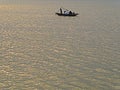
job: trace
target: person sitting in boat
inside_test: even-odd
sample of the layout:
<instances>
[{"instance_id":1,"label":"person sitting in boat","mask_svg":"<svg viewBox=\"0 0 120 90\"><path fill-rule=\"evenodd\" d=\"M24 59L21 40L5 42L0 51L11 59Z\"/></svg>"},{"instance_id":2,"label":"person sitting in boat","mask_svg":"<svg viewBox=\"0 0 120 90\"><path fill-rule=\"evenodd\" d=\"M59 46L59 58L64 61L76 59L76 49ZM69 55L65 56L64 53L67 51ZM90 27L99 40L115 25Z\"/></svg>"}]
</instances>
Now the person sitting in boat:
<instances>
[{"instance_id":1,"label":"person sitting in boat","mask_svg":"<svg viewBox=\"0 0 120 90\"><path fill-rule=\"evenodd\" d=\"M72 13L72 11L69 11L70 16Z\"/></svg>"},{"instance_id":2,"label":"person sitting in boat","mask_svg":"<svg viewBox=\"0 0 120 90\"><path fill-rule=\"evenodd\" d=\"M64 14L67 15L70 13L68 11L64 11Z\"/></svg>"},{"instance_id":3,"label":"person sitting in boat","mask_svg":"<svg viewBox=\"0 0 120 90\"><path fill-rule=\"evenodd\" d=\"M75 12L72 12L72 14L75 14Z\"/></svg>"}]
</instances>

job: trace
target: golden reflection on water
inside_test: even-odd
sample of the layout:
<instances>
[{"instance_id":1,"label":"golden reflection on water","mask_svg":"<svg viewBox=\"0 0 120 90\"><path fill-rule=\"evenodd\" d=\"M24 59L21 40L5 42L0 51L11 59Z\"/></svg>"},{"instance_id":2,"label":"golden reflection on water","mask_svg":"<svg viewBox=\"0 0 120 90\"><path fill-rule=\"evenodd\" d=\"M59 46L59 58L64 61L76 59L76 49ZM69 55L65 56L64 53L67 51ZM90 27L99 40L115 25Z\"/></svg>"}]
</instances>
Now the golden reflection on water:
<instances>
[{"instance_id":1,"label":"golden reflection on water","mask_svg":"<svg viewBox=\"0 0 120 90\"><path fill-rule=\"evenodd\" d=\"M0 10L3 10L5 11L8 10L6 11L10 10L14 10L18 8L18 5L0 5Z\"/></svg>"}]
</instances>

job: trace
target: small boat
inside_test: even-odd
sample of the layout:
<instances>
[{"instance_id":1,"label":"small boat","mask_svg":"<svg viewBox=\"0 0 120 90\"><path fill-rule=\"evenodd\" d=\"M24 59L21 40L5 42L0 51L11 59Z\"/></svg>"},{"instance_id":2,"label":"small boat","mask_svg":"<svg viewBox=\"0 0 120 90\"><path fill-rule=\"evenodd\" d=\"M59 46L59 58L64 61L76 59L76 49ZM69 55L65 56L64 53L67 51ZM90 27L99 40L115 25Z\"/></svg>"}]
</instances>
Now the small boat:
<instances>
[{"instance_id":1,"label":"small boat","mask_svg":"<svg viewBox=\"0 0 120 90\"><path fill-rule=\"evenodd\" d=\"M59 16L75 16L79 15L79 14L66 9L65 10L61 8L60 8L59 12L54 13L57 14Z\"/></svg>"}]
</instances>

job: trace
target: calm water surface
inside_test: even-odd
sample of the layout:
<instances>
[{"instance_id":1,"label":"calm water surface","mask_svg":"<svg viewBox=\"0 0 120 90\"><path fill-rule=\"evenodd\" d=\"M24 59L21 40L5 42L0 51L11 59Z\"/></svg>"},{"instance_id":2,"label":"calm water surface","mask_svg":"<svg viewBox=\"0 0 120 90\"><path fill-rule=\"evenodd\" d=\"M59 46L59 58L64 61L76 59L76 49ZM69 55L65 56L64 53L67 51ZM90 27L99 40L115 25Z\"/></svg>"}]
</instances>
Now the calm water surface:
<instances>
[{"instance_id":1,"label":"calm water surface","mask_svg":"<svg viewBox=\"0 0 120 90\"><path fill-rule=\"evenodd\" d=\"M99 2L94 0L90 1L86 0L77 1L79 0L69 1L65 0L61 2L59 0L53 1L54 0L48 1L43 1L35 0L34 2L30 0L30 2L26 0L23 2L22 0L18 2L15 0L8 1L6 0L0 2L0 90L120 90L120 29L120 15L119 6L120 2L116 0L112 2L113 1L103 1ZM75 11L79 13L79 16L75 17L60 17L54 14L61 6Z\"/></svg>"}]
</instances>

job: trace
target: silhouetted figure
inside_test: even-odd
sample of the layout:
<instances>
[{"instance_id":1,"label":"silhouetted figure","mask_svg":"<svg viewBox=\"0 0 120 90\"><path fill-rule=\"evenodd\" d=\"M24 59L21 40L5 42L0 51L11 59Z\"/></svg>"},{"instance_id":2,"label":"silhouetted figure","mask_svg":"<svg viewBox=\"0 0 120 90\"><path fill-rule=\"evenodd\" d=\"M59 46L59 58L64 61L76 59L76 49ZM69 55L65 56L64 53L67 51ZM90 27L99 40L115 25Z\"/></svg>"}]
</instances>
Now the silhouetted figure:
<instances>
[{"instance_id":1,"label":"silhouetted figure","mask_svg":"<svg viewBox=\"0 0 120 90\"><path fill-rule=\"evenodd\" d=\"M60 12L62 15L62 9L60 7Z\"/></svg>"},{"instance_id":2,"label":"silhouetted figure","mask_svg":"<svg viewBox=\"0 0 120 90\"><path fill-rule=\"evenodd\" d=\"M69 11L70 16L72 13L72 11Z\"/></svg>"}]
</instances>

